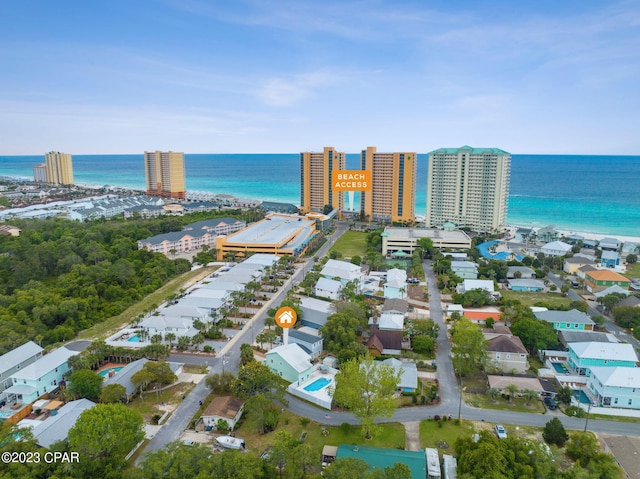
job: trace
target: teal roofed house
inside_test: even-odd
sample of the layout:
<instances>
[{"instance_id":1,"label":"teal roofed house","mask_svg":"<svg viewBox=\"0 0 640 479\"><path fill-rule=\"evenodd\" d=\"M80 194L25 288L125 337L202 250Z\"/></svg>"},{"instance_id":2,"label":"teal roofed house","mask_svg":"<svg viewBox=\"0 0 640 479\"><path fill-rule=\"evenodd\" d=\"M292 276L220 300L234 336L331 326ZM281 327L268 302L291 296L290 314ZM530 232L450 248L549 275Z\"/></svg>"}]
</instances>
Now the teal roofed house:
<instances>
[{"instance_id":1,"label":"teal roofed house","mask_svg":"<svg viewBox=\"0 0 640 479\"><path fill-rule=\"evenodd\" d=\"M632 368L636 367L638 360L633 345L626 343L581 342L579 343L570 343L567 359L568 364L575 370L578 375L585 376L591 376L591 367L628 367Z\"/></svg>"},{"instance_id":2,"label":"teal roofed house","mask_svg":"<svg viewBox=\"0 0 640 479\"><path fill-rule=\"evenodd\" d=\"M337 450L336 458L357 458L362 460L368 464L371 469L378 468L382 470L387 467L393 467L395 463L401 463L407 465L411 471L411 479L425 479L426 475L426 458L424 452L414 451L409 451L391 448L381 448L358 445L351 445L341 444Z\"/></svg>"},{"instance_id":3,"label":"teal roofed house","mask_svg":"<svg viewBox=\"0 0 640 479\"><path fill-rule=\"evenodd\" d=\"M586 314L576 309L573 309L569 311L545 311L535 312L534 315L539 319L547 322L551 324L555 330L588 331L592 331L595 326L595 322Z\"/></svg>"}]
</instances>

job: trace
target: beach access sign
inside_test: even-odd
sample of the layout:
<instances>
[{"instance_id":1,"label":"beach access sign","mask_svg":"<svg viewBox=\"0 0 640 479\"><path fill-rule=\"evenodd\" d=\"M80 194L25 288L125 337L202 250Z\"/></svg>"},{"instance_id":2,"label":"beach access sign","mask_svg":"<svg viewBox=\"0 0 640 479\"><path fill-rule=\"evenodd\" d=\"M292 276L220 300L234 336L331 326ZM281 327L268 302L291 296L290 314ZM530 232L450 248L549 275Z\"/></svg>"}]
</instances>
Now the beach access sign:
<instances>
[{"instance_id":1,"label":"beach access sign","mask_svg":"<svg viewBox=\"0 0 640 479\"><path fill-rule=\"evenodd\" d=\"M371 179L371 171L365 170L334 170L332 173L332 190L337 192L360 191L371 191L372 182Z\"/></svg>"}]
</instances>

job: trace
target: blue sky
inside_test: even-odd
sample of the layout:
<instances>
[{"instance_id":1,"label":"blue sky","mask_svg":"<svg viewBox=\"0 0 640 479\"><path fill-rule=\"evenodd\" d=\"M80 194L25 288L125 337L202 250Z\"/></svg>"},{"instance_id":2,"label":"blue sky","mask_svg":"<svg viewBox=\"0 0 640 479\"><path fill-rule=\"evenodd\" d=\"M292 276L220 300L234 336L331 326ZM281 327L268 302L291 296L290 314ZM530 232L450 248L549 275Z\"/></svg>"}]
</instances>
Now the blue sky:
<instances>
[{"instance_id":1,"label":"blue sky","mask_svg":"<svg viewBox=\"0 0 640 479\"><path fill-rule=\"evenodd\" d=\"M168 149L190 153L279 153L318 150L327 144L351 153L373 144L381 151L429 151L438 147L493 146L515 153L640 154L640 7L637 1L540 0L533 2L512 1L294 0L165 0L60 1L36 0L23 2L0 2L0 155L39 154L52 150L74 153L138 153L145 150Z\"/></svg>"}]
</instances>

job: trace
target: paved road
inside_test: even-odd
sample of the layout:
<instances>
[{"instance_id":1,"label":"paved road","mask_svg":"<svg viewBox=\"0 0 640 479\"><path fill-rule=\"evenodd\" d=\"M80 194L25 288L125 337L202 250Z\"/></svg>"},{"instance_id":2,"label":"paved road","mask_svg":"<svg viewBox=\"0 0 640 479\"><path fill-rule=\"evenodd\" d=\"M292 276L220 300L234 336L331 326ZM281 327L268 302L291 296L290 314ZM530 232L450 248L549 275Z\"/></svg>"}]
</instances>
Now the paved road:
<instances>
[{"instance_id":1,"label":"paved road","mask_svg":"<svg viewBox=\"0 0 640 479\"><path fill-rule=\"evenodd\" d=\"M218 354L215 358L199 356L172 354L170 360L189 364L210 365L210 375L227 371L237 372L240 364L240 344L245 343L253 343L257 334L263 330L268 309L284 300L288 290L295 285L300 283L306 274L315 264L314 258L309 258L287 281L279 293L263 306L256 316L251 319L242 330L237 333ZM179 405L165 424L151 440L144 451L149 452L157 451L167 444L180 438L200 406L198 401L204 401L209 392L205 385L205 381L201 381ZM348 228L347 226L339 226L317 253L317 257L325 256L332 245Z\"/></svg>"},{"instance_id":2,"label":"paved road","mask_svg":"<svg viewBox=\"0 0 640 479\"><path fill-rule=\"evenodd\" d=\"M608 316L603 314L590 305L589 306L588 314L592 316L602 316L606 318L606 321L603 326L607 331L613 334L622 341L632 344L636 348L640 349L640 342L634 336L627 334L627 332L615 324ZM548 273L547 278L560 289L563 284L562 279L558 276L552 273ZM567 293L567 296L574 301L584 301L584 299L573 290L570 289Z\"/></svg>"}]
</instances>

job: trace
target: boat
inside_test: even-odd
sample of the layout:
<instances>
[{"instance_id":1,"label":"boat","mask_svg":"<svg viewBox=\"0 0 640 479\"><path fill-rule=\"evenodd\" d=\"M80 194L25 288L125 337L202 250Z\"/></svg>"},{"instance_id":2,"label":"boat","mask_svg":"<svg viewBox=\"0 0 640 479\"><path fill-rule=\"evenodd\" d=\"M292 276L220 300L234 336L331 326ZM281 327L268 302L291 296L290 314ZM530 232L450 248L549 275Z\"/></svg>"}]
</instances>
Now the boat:
<instances>
[{"instance_id":1,"label":"boat","mask_svg":"<svg viewBox=\"0 0 640 479\"><path fill-rule=\"evenodd\" d=\"M245 440L231 436L220 436L216 438L216 442L221 446L225 448L231 449L235 449L240 450L245 448Z\"/></svg>"}]
</instances>

